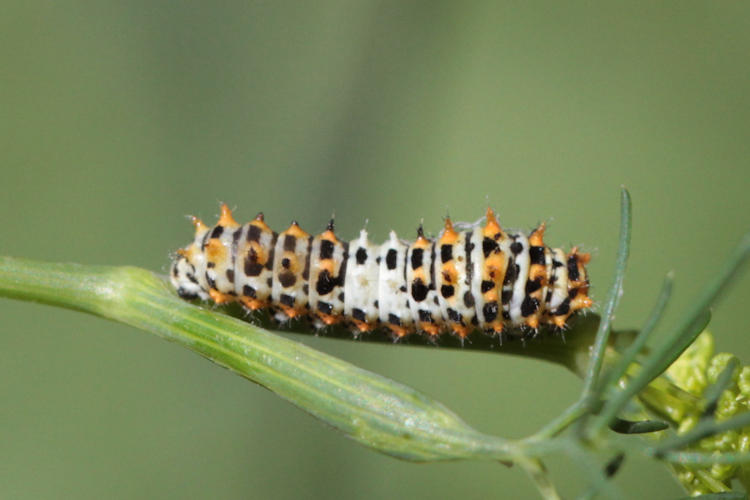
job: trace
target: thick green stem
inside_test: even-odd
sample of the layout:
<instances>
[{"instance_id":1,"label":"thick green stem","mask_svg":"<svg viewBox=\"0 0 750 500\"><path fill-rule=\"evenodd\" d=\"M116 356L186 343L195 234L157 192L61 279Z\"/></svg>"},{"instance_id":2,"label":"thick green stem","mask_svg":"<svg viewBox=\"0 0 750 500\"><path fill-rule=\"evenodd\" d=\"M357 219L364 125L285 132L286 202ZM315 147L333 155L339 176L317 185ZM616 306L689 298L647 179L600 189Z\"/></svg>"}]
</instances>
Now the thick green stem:
<instances>
[{"instance_id":1,"label":"thick green stem","mask_svg":"<svg viewBox=\"0 0 750 500\"><path fill-rule=\"evenodd\" d=\"M215 362L267 388L345 433L348 437L384 453L408 460L419 461L478 458L511 459L521 453L512 442L483 434L473 429L441 404L410 388L249 324L221 314L216 314L178 299L162 280L147 271L130 267L94 267L71 264L49 264L5 257L0 259L0 296L39 302L84 311L137 327L189 348Z\"/></svg>"}]
</instances>

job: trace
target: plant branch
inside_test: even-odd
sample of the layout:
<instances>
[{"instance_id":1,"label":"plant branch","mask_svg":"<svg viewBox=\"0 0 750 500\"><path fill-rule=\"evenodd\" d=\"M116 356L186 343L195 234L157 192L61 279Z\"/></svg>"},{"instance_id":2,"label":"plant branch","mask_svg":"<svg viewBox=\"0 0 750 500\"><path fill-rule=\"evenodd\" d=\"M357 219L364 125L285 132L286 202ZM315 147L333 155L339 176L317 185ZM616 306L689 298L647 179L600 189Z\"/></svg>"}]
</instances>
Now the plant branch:
<instances>
[{"instance_id":1,"label":"plant branch","mask_svg":"<svg viewBox=\"0 0 750 500\"><path fill-rule=\"evenodd\" d=\"M179 299L165 283L148 271L130 267L101 267L45 263L2 256L0 260L0 296L39 302L87 312L136 327L182 345L246 378L260 384L343 432L347 436L378 451L406 460L423 461L462 459L482 459L511 460L522 452L513 442L477 432L440 403L413 389L247 323L196 306Z\"/></svg>"}]
</instances>

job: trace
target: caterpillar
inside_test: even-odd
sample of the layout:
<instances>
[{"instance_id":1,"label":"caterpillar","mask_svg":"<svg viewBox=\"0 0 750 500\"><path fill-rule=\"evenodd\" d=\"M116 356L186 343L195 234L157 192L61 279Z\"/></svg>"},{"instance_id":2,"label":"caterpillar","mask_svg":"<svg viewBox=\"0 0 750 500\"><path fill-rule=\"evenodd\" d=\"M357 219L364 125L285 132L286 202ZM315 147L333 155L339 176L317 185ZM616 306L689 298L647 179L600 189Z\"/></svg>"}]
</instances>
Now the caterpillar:
<instances>
[{"instance_id":1,"label":"caterpillar","mask_svg":"<svg viewBox=\"0 0 750 500\"><path fill-rule=\"evenodd\" d=\"M566 255L561 249L547 247L543 242L544 222L528 235L507 232L501 228L492 209L488 208L484 224L462 229L446 217L444 228L436 239L428 239L420 225L414 242L403 242L391 230L388 241L380 245L370 243L365 229L353 241L342 241L335 235L333 219L322 234L313 236L303 231L295 220L284 232L276 233L265 223L262 212L244 226L237 223L224 203L217 224L210 228L194 216L195 236L189 245L177 251L169 276L179 296L185 299L209 299L218 304L238 301L249 311L270 308L280 321L308 316L318 328L339 323L346 324L357 335L385 325L397 340L415 332L434 338L449 330L463 340L475 329L494 336L510 330L536 332L543 324L563 330L569 317L577 311L591 307L586 267L591 256L574 248Z\"/></svg>"}]
</instances>

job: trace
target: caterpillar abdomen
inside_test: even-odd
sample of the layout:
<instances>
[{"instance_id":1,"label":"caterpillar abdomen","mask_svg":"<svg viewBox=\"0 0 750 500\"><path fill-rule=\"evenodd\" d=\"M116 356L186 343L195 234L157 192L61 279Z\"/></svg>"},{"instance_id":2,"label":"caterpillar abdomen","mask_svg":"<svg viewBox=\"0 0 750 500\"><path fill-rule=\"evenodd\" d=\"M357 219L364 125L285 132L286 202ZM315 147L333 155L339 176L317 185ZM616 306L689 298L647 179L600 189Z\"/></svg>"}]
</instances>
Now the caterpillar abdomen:
<instances>
[{"instance_id":1,"label":"caterpillar abdomen","mask_svg":"<svg viewBox=\"0 0 750 500\"><path fill-rule=\"evenodd\" d=\"M193 243L178 251L171 270L171 279L180 297L210 299L219 304L238 301L249 310L272 308L280 319L310 316L318 327L344 322L356 332L367 332L385 324L398 338L417 332L434 337L446 331L452 331L463 339L476 328L490 334L500 334L509 326L536 329L545 323L561 329L573 313L591 306L586 269L590 256L573 249L567 254L543 243L544 223L528 235L506 233L499 225L492 210L488 208L485 225L458 230L446 218L445 227L436 240L427 239L420 226L415 242L404 243L392 232L383 245L371 244L364 229L357 239L347 242L336 238L332 221L321 235L311 236L294 223L278 235L266 225L262 213L249 223L241 225L236 222L227 206L223 204L218 224L210 228L194 217L196 232Z\"/></svg>"}]
</instances>

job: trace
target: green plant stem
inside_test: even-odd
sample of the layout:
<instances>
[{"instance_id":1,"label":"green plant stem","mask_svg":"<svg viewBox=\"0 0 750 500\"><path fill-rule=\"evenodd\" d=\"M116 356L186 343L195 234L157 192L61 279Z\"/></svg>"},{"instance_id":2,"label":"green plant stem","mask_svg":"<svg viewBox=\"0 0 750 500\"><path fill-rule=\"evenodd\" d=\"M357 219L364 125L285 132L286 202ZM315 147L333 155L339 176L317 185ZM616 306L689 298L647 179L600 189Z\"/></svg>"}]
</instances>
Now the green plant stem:
<instances>
[{"instance_id":1,"label":"green plant stem","mask_svg":"<svg viewBox=\"0 0 750 500\"><path fill-rule=\"evenodd\" d=\"M533 435L527 439L527 442L535 442L544 440L553 437L561 432L586 413L587 409L586 400L580 399L567 408L560 414Z\"/></svg>"},{"instance_id":2,"label":"green plant stem","mask_svg":"<svg viewBox=\"0 0 750 500\"><path fill-rule=\"evenodd\" d=\"M413 461L425 461L459 459L483 459L510 460L532 450L528 447L522 450L513 442L483 434L473 429L442 405L415 390L244 322L200 308L177 298L164 282L148 271L130 267L96 267L71 264L53 264L3 257L0 261L0 296L39 302L83 311L134 326L187 347L205 357L267 388L336 428L352 439L386 454Z\"/></svg>"},{"instance_id":3,"label":"green plant stem","mask_svg":"<svg viewBox=\"0 0 750 500\"><path fill-rule=\"evenodd\" d=\"M536 486L543 498L550 500L559 500L561 497L554 486L544 465L540 460L524 458L519 460L518 461L519 465L525 470Z\"/></svg>"},{"instance_id":4,"label":"green plant stem","mask_svg":"<svg viewBox=\"0 0 750 500\"><path fill-rule=\"evenodd\" d=\"M611 323L622 292L622 287L628 258L632 221L632 208L630 196L626 188L621 188L621 208L620 233L617 258L615 265L615 277L604 307L604 313L596 331L590 357L585 359L585 369L579 357L575 366L584 379L584 384L581 395L577 401L556 418L527 440L533 442L554 436L584 415L590 412L592 408L598 404L596 400L599 377L607 352L610 342Z\"/></svg>"},{"instance_id":5,"label":"green plant stem","mask_svg":"<svg viewBox=\"0 0 750 500\"><path fill-rule=\"evenodd\" d=\"M587 399L593 396L599 385L599 377L604 359L604 353L608 344L612 320L622 294L622 289L629 252L632 221L632 206L629 192L624 187L621 191L621 209L620 232L617 256L615 266L615 277L611 287L593 347L591 360L584 379L583 398Z\"/></svg>"},{"instance_id":6,"label":"green plant stem","mask_svg":"<svg viewBox=\"0 0 750 500\"><path fill-rule=\"evenodd\" d=\"M750 463L750 453L746 452L711 452L671 451L661 453L653 452L648 454L651 456L658 456L659 459L670 463L683 465L706 466L710 466L716 464L726 464L733 465L746 464Z\"/></svg>"},{"instance_id":7,"label":"green plant stem","mask_svg":"<svg viewBox=\"0 0 750 500\"><path fill-rule=\"evenodd\" d=\"M616 382L625 374L637 356L645 346L663 314L671 294L673 279L673 273L670 272L666 277L656 303L652 312L648 319L630 346L624 351L619 359L606 374L602 386L605 387Z\"/></svg>"},{"instance_id":8,"label":"green plant stem","mask_svg":"<svg viewBox=\"0 0 750 500\"><path fill-rule=\"evenodd\" d=\"M605 473L605 466L601 465L591 454L587 453L586 449L582 448L579 442L570 441L563 451L568 455L579 465L584 475L588 476L589 480L589 491L583 494L584 498L588 493L592 497L601 494L607 498L618 499L623 497L622 493L614 486Z\"/></svg>"}]
</instances>

